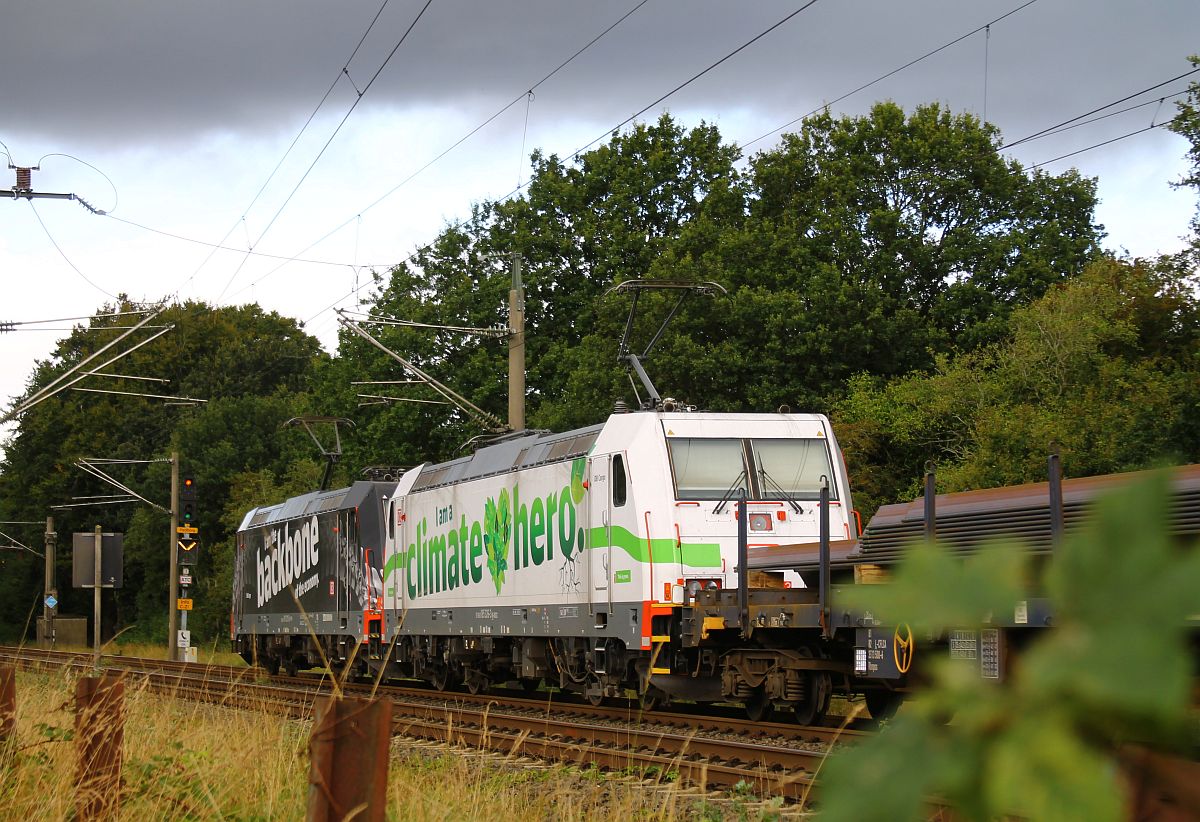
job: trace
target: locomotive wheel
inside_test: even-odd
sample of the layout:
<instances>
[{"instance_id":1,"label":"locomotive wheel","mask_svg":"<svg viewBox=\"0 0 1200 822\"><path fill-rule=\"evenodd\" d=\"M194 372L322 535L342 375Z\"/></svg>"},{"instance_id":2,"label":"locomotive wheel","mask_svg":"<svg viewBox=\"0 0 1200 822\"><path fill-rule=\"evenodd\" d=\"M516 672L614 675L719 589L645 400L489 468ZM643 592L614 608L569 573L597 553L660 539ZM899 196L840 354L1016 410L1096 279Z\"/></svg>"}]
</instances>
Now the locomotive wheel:
<instances>
[{"instance_id":1,"label":"locomotive wheel","mask_svg":"<svg viewBox=\"0 0 1200 822\"><path fill-rule=\"evenodd\" d=\"M298 674L298 667L295 661L294 657L289 656L283 664L283 669L288 677L296 677Z\"/></svg>"},{"instance_id":2,"label":"locomotive wheel","mask_svg":"<svg viewBox=\"0 0 1200 822\"><path fill-rule=\"evenodd\" d=\"M832 691L832 685L829 674L823 671L814 671L806 674L808 681L808 690L803 700L793 704L794 720L801 725L811 725L820 723L827 713L831 701Z\"/></svg>"},{"instance_id":3,"label":"locomotive wheel","mask_svg":"<svg viewBox=\"0 0 1200 822\"><path fill-rule=\"evenodd\" d=\"M264 657L260 657L260 662L270 676L274 676L278 674L280 667L280 660L277 656L269 655Z\"/></svg>"},{"instance_id":4,"label":"locomotive wheel","mask_svg":"<svg viewBox=\"0 0 1200 822\"><path fill-rule=\"evenodd\" d=\"M794 720L801 725L811 725L819 723L827 713L832 695L832 682L827 671L808 671L803 674L805 678L805 690L803 698L793 704ZM799 650L801 655L812 658L813 654L810 650L803 648Z\"/></svg>"},{"instance_id":5,"label":"locomotive wheel","mask_svg":"<svg viewBox=\"0 0 1200 822\"><path fill-rule=\"evenodd\" d=\"M446 691L450 684L450 672L447 666L438 664L431 669L430 683L437 691Z\"/></svg>"},{"instance_id":6,"label":"locomotive wheel","mask_svg":"<svg viewBox=\"0 0 1200 822\"><path fill-rule=\"evenodd\" d=\"M811 693L801 701L794 703L793 707L794 719L797 724L805 726L815 724L818 718L818 704ZM807 674L810 680L810 689L812 686L814 677L810 674Z\"/></svg>"},{"instance_id":7,"label":"locomotive wheel","mask_svg":"<svg viewBox=\"0 0 1200 822\"><path fill-rule=\"evenodd\" d=\"M902 695L894 691L882 689L874 689L864 692L865 702L871 717L877 720L890 719L896 712L903 700Z\"/></svg>"},{"instance_id":8,"label":"locomotive wheel","mask_svg":"<svg viewBox=\"0 0 1200 822\"><path fill-rule=\"evenodd\" d=\"M638 696L639 709L645 712L650 712L666 707L670 701L670 695L653 686L649 686L645 691L641 692Z\"/></svg>"},{"instance_id":9,"label":"locomotive wheel","mask_svg":"<svg viewBox=\"0 0 1200 822\"><path fill-rule=\"evenodd\" d=\"M534 678L521 678L519 681L522 689L526 694L531 694L536 692L540 686L542 681L540 678Z\"/></svg>"},{"instance_id":10,"label":"locomotive wheel","mask_svg":"<svg viewBox=\"0 0 1200 822\"><path fill-rule=\"evenodd\" d=\"M476 695L487 689L489 682L484 676L476 674L469 676L465 679L466 688L471 695Z\"/></svg>"},{"instance_id":11,"label":"locomotive wheel","mask_svg":"<svg viewBox=\"0 0 1200 822\"><path fill-rule=\"evenodd\" d=\"M750 696L746 699L744 705L747 717L751 722L759 722L766 721L771 715L773 708L771 701L766 694L764 689L760 687L754 690Z\"/></svg>"}]
</instances>

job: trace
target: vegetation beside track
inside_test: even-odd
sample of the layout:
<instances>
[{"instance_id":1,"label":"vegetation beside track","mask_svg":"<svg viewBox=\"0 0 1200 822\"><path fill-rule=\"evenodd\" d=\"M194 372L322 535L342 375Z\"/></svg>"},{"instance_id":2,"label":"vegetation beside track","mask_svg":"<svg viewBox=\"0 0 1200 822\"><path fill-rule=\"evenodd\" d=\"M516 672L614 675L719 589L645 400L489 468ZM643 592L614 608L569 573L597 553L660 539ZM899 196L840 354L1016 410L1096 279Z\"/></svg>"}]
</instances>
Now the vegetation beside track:
<instances>
[{"instance_id":1,"label":"vegetation beside track","mask_svg":"<svg viewBox=\"0 0 1200 822\"><path fill-rule=\"evenodd\" d=\"M264 820L304 818L308 786L308 740L311 722L281 719L264 711L238 710L156 695L135 684L126 690L125 770L122 818L169 820L221 819ZM715 799L678 786L669 772L650 782L632 775L536 763L528 760L397 738L393 741L389 766L388 819L407 820L580 820L638 819L650 822L681 819L754 820L778 818L782 802L761 801L746 790ZM77 673L35 673L20 671L17 676L17 734L0 774L0 804L7 818L72 819L76 760L70 699Z\"/></svg>"},{"instance_id":2,"label":"vegetation beside track","mask_svg":"<svg viewBox=\"0 0 1200 822\"><path fill-rule=\"evenodd\" d=\"M832 756L822 774L823 822L883 822L924 818L929 796L944 799L958 818L985 820L1007 818L1109 822L1134 818L1194 818L1200 735L1193 690L1198 673L1195 641L1200 607L1200 545L1182 545L1167 532L1168 476L1160 473L1102 499L1089 526L1068 535L1039 575L1030 568L1030 554L1013 545L996 545L965 560L933 545L914 549L897 570L891 586L865 586L851 596L886 622L907 622L918 636L938 635L955 628L982 629L1029 597L1031 579L1055 607L1053 628L1032 630L1027 646L1008 657L1003 681L983 680L977 662L945 659L935 667L930 685L911 700L884 733ZM1191 776L1155 782L1130 765L1150 750L1176 758L1175 771ZM1144 815L1146 795L1163 791L1181 816Z\"/></svg>"}]
</instances>

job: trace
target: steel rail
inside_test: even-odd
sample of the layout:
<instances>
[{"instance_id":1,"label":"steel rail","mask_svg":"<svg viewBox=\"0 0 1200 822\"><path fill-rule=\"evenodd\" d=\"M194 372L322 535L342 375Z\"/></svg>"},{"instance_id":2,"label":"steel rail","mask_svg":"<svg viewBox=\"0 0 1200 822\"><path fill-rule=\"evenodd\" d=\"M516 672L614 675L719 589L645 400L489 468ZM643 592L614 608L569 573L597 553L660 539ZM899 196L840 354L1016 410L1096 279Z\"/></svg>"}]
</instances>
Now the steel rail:
<instances>
[{"instance_id":1,"label":"steel rail","mask_svg":"<svg viewBox=\"0 0 1200 822\"><path fill-rule=\"evenodd\" d=\"M650 777L672 772L683 782L703 788L728 788L740 783L752 786L761 793L799 800L812 790L812 779L829 747L814 750L741 739L722 739L704 736L699 727L676 730L582 721L578 715L553 716L546 705L523 715L498 702L496 695L452 694L461 704L431 704L426 698L445 693L419 690L416 701L387 690L382 693L393 701L394 733L428 740L528 755L543 759L631 771ZM110 670L123 670L145 682L147 688L158 693L231 707L267 710L296 718L310 718L315 700L326 693L318 679L299 677L297 682L263 684L257 681L259 670L107 656ZM66 666L87 669L92 662L89 654L29 649L0 648L0 658L42 668Z\"/></svg>"}]
</instances>

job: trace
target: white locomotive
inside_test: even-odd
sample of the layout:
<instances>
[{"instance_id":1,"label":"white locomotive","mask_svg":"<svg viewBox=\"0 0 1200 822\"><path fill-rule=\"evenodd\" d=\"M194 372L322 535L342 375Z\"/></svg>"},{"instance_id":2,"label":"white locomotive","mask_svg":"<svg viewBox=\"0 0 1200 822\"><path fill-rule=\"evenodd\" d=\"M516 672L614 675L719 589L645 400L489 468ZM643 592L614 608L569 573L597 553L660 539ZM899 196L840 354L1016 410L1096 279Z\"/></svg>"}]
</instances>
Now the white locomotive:
<instances>
[{"instance_id":1,"label":"white locomotive","mask_svg":"<svg viewBox=\"0 0 1200 822\"><path fill-rule=\"evenodd\" d=\"M750 414L649 410L614 414L603 424L560 434L530 433L508 437L457 460L412 468L393 485L357 483L351 489L313 494L248 513L239 532L232 633L242 653L273 668L354 665L386 676L422 678L443 689L461 683L473 691L499 682L545 683L581 693L594 701L633 690L648 707L671 698L743 702L753 717L788 704L805 723L824 712L833 689L852 689L848 660L854 650L853 626L839 639L815 587L805 588L798 575L765 575L752 587L739 577L739 547L818 544L824 515L827 536L839 541L855 535L848 483L840 451L826 417L808 414ZM279 596L280 580L303 588L304 596ZM276 555L295 547L294 562ZM301 533L294 544L277 534Z\"/></svg>"}]
</instances>

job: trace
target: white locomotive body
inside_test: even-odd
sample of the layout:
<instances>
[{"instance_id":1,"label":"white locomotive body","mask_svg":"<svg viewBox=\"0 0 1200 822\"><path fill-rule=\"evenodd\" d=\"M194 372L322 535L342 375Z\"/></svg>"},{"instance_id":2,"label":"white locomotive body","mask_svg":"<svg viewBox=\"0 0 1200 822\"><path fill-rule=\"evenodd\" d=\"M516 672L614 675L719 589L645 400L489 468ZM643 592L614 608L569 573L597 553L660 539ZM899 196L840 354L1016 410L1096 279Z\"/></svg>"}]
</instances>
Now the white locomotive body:
<instances>
[{"instance_id":1,"label":"white locomotive body","mask_svg":"<svg viewBox=\"0 0 1200 822\"><path fill-rule=\"evenodd\" d=\"M849 490L843 460L827 418L820 415L642 411L614 414L603 424L565 433L513 435L455 461L415 467L403 475L382 507L382 608L357 619L364 648L354 662L393 676L422 678L442 688L461 682L473 691L495 682L549 683L597 700L632 689L649 705L677 696L700 700L742 700L754 716L787 704L806 722L824 710L834 686L850 687L843 658L852 653L854 638L839 640L823 618L816 590L806 590L796 574L774 576L767 587L739 588L739 516L745 508L747 546L817 544L824 513L832 540L848 539L854 534ZM283 646L293 664L347 661L347 638L316 636L307 641L292 637ZM279 640L256 649L271 655ZM829 503L819 508L823 486Z\"/></svg>"}]
</instances>

